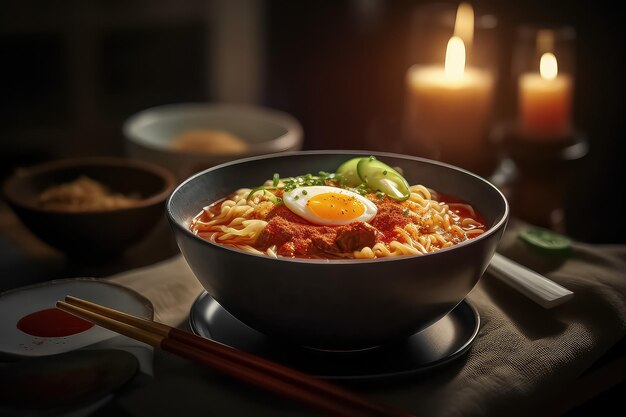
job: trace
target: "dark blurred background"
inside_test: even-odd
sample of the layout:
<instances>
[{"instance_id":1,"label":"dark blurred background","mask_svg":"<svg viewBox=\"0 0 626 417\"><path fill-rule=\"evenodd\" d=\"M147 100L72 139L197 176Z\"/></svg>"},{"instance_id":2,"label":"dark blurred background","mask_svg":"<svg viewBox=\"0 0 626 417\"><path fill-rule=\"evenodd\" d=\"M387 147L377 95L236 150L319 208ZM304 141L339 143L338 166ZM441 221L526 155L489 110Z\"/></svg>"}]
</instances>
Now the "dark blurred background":
<instances>
[{"instance_id":1,"label":"dark blurred background","mask_svg":"<svg viewBox=\"0 0 626 417\"><path fill-rule=\"evenodd\" d=\"M3 178L17 167L52 158L99 154L123 154L122 122L133 113L154 105L192 101L244 102L278 108L295 116L305 128L304 149L385 149L385 135L394 136L394 130L383 128L401 115L405 91L405 73L410 64L408 50L412 11L424 1L395 0L305 1L271 0L82 0L62 1L24 0L0 4L0 160ZM499 75L496 114L499 121L512 117L515 105L515 85L509 74L516 29L523 24L570 25L576 30L576 77L574 110L575 124L586 134L591 150L572 177L566 203L567 233L581 240L597 243L625 243L626 228L621 200L624 159L624 131L623 20L618 2L602 1L529 0L516 2L472 1L477 13L492 12L498 19Z\"/></svg>"}]
</instances>

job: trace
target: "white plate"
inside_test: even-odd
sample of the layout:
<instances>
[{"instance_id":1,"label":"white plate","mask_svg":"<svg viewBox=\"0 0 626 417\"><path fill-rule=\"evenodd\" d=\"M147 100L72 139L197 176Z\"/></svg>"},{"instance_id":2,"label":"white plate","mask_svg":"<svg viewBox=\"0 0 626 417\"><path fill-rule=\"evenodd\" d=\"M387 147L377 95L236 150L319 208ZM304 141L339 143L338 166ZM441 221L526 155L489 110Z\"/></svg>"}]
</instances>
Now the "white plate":
<instances>
[{"instance_id":1,"label":"white plate","mask_svg":"<svg viewBox=\"0 0 626 417\"><path fill-rule=\"evenodd\" d=\"M92 278L75 278L50 281L45 283L16 289L0 294L0 354L15 356L40 356L56 354L88 346L119 335L96 325L87 330L73 335L62 337L37 337L26 333L17 328L17 323L21 318L35 312L55 307L56 301L64 299L66 295L71 295L136 315L151 319L153 315L153 307L149 300L130 289L103 280Z\"/></svg>"}]
</instances>

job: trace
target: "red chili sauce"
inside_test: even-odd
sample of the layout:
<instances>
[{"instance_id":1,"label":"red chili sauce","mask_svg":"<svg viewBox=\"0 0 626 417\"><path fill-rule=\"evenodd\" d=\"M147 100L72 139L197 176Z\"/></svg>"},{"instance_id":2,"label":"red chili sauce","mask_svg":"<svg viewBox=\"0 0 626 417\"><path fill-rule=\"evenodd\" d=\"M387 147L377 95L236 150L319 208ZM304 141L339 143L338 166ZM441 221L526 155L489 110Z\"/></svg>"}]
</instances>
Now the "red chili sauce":
<instances>
[{"instance_id":1,"label":"red chili sauce","mask_svg":"<svg viewBox=\"0 0 626 417\"><path fill-rule=\"evenodd\" d=\"M83 332L94 326L94 324L59 309L55 308L51 308L32 313L23 317L17 322L16 327L20 330L30 335L38 337L65 337Z\"/></svg>"}]
</instances>

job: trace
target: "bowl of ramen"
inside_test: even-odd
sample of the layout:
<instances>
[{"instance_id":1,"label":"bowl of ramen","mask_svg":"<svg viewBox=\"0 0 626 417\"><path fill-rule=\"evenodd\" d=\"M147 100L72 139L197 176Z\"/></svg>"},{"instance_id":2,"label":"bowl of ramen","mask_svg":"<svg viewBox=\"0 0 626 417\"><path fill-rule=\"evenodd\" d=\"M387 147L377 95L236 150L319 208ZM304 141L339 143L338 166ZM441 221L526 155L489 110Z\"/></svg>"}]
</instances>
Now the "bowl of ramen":
<instances>
[{"instance_id":1,"label":"bowl of ramen","mask_svg":"<svg viewBox=\"0 0 626 417\"><path fill-rule=\"evenodd\" d=\"M206 170L191 177L177 187L167 201L167 213L181 251L197 278L211 296L233 315L251 327L268 335L306 346L324 349L360 349L399 341L442 318L461 302L476 284L488 265L508 221L509 209L506 199L496 187L477 175L447 164L404 155L353 151L307 151L242 159Z\"/></svg>"},{"instance_id":2,"label":"bowl of ramen","mask_svg":"<svg viewBox=\"0 0 626 417\"><path fill-rule=\"evenodd\" d=\"M3 188L5 199L22 222L31 232L47 244L72 256L83 258L104 258L119 254L146 236L163 217L165 201L173 189L176 181L172 173L153 164L121 158L106 157L57 160L18 170L6 181Z\"/></svg>"},{"instance_id":3,"label":"bowl of ramen","mask_svg":"<svg viewBox=\"0 0 626 417\"><path fill-rule=\"evenodd\" d=\"M149 108L129 117L123 127L127 151L131 157L159 164L173 172L182 180L195 173L212 166L236 159L263 154L300 150L302 146L303 138L302 128L299 122L289 114L273 109L258 106L244 105L203 103L180 103Z\"/></svg>"}]
</instances>

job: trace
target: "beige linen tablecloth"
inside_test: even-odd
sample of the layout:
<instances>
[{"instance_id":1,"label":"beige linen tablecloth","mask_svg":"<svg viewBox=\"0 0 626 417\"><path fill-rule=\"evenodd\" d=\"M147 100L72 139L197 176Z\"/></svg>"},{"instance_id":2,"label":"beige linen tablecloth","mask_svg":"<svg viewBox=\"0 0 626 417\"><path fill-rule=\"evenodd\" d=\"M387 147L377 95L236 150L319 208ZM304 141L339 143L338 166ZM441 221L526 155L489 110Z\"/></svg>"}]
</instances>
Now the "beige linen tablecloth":
<instances>
[{"instance_id":1,"label":"beige linen tablecloth","mask_svg":"<svg viewBox=\"0 0 626 417\"><path fill-rule=\"evenodd\" d=\"M572 253L568 258L549 256L529 248L517 238L518 231L526 225L510 224L498 251L574 291L575 297L567 303L552 310L545 310L498 281L487 273L468 297L481 314L481 330L473 346L467 355L433 372L390 384L382 383L354 388L376 399L401 407L419 416L490 416L541 415L555 407L553 398L570 399L574 405L580 395L565 390L610 348L626 335L626 245L598 246L575 243ZM135 415L176 415L182 404L186 415L198 414L216 416L246 415L269 416L316 415L313 411L233 381L166 353L157 352L155 359L155 379L150 385L118 398L116 406ZM136 290L154 302L156 319L171 325L185 327L190 307L202 289L182 257L178 256L165 262L112 277L111 280Z\"/></svg>"}]
</instances>

